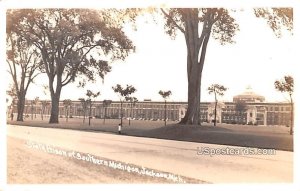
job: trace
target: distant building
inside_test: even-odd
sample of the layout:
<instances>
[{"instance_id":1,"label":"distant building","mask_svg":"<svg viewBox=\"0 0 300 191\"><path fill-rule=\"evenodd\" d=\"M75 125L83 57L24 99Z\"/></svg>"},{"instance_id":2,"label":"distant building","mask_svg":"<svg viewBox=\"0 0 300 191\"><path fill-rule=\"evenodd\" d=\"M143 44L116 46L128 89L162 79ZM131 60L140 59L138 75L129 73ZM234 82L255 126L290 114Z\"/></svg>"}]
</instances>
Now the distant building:
<instances>
[{"instance_id":1,"label":"distant building","mask_svg":"<svg viewBox=\"0 0 300 191\"><path fill-rule=\"evenodd\" d=\"M291 107L290 103L275 103L265 102L265 97L254 93L250 87L247 87L246 91L243 93L233 97L233 102L227 102L223 103L222 107L218 107L217 112L217 117L218 115L217 122L230 123L246 124L265 125L282 125L289 126L291 117L290 118ZM209 117L210 115L214 116L214 113L209 113ZM213 103L210 107L215 107ZM212 111L212 109L208 109L208 111Z\"/></svg>"},{"instance_id":2,"label":"distant building","mask_svg":"<svg viewBox=\"0 0 300 191\"><path fill-rule=\"evenodd\" d=\"M219 102L217 106L216 118L218 123L243 124L268 125L279 125L290 126L290 116L291 108L290 103L274 103L266 102L264 97L255 93L248 87L244 93L233 97L233 102ZM158 102L145 100L136 103L133 105L128 102L123 102L123 117L127 118L131 117L137 120L164 120L164 102ZM121 118L121 103L118 101L113 101L108 104L103 103L103 101L98 101L93 104L92 111L92 116L99 118ZM167 102L166 106L167 112L167 119L173 121L179 121L184 117L187 106L187 102ZM214 102L201 102L200 107L200 121L211 123L214 118ZM81 102L79 101L73 101L70 113L70 116L75 117L82 117L84 113ZM32 105L30 100L28 100L25 105L24 114L30 115L32 111L36 112L40 114L42 110L41 101L36 105ZM59 107L59 113L60 117L65 117L66 112L62 100ZM44 109L44 115L50 115L51 109L51 104ZM14 108L14 112L16 112L16 105Z\"/></svg>"},{"instance_id":3,"label":"distant building","mask_svg":"<svg viewBox=\"0 0 300 191\"><path fill-rule=\"evenodd\" d=\"M265 102L265 97L257 94L253 92L251 87L249 85L246 89L246 91L244 93L237 95L233 97L233 102L240 102L238 101L249 103L258 103Z\"/></svg>"}]
</instances>

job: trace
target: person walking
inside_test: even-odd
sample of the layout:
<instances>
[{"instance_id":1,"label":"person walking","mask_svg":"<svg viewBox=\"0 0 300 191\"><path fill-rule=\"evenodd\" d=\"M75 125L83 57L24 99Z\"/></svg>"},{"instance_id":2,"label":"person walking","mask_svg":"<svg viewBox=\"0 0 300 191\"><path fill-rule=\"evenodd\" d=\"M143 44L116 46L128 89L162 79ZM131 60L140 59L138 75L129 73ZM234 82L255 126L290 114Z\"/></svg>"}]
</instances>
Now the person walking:
<instances>
[{"instance_id":1,"label":"person walking","mask_svg":"<svg viewBox=\"0 0 300 191\"><path fill-rule=\"evenodd\" d=\"M11 121L13 121L14 115L12 112L11 114L10 118L11 116Z\"/></svg>"}]
</instances>

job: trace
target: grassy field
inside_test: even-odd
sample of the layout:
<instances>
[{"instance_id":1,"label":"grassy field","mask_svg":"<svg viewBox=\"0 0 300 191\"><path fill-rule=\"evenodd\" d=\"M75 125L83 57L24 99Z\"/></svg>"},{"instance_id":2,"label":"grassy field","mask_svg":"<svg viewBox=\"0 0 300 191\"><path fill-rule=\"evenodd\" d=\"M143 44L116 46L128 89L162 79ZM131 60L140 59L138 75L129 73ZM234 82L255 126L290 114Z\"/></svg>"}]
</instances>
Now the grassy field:
<instances>
[{"instance_id":1,"label":"grassy field","mask_svg":"<svg viewBox=\"0 0 300 191\"><path fill-rule=\"evenodd\" d=\"M211 124L203 123L202 126L182 125L176 124L179 122L169 121L167 122L167 126L164 126L164 121L131 120L130 125L128 119L123 119L122 134L133 136L149 137L154 138L166 139L216 144L242 146L247 147L272 148L282 150L293 151L293 136L289 135L289 128L282 126L259 126L243 125L219 124L215 127ZM42 120L37 115L37 118L28 118L21 122L7 120L8 124L52 128L62 128L67 129L100 132L118 133L118 124L120 123L120 119L106 119L104 124L104 119L91 119L91 126L88 125L88 119L86 119L84 124L82 118L69 118L67 122L65 118L60 118L59 124L48 124L49 118L45 118Z\"/></svg>"}]
</instances>

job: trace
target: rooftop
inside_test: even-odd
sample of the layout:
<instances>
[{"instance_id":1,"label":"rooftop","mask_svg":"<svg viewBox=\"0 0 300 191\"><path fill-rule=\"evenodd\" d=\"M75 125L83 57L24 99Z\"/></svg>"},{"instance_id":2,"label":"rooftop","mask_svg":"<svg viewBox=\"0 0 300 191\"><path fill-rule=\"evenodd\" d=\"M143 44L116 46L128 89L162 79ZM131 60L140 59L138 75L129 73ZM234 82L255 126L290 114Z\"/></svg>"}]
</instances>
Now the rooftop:
<instances>
[{"instance_id":1,"label":"rooftop","mask_svg":"<svg viewBox=\"0 0 300 191\"><path fill-rule=\"evenodd\" d=\"M250 102L263 102L265 101L265 97L255 93L250 86L248 86L245 91L241 94L237 95L233 97L233 102L240 101L244 101L249 103Z\"/></svg>"}]
</instances>

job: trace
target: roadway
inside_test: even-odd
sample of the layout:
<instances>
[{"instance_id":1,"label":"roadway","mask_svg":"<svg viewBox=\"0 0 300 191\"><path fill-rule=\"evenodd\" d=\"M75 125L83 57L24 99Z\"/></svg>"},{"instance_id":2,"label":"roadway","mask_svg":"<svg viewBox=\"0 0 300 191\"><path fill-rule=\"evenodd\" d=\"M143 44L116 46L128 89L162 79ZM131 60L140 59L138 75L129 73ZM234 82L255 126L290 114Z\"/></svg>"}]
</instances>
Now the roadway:
<instances>
[{"instance_id":1,"label":"roadway","mask_svg":"<svg viewBox=\"0 0 300 191\"><path fill-rule=\"evenodd\" d=\"M276 155L216 155L212 156L206 155L199 155L197 148L222 149L228 148L231 149L240 149L243 147L230 146L179 141L148 138L119 135L107 133L89 132L61 129L32 127L9 125L7 127L7 134L9 137L22 139L26 141L32 141L79 152L88 153L93 155L149 168L172 173L179 175L197 179L208 182L215 183L289 183L293 182L293 152L276 150Z\"/></svg>"}]
</instances>

